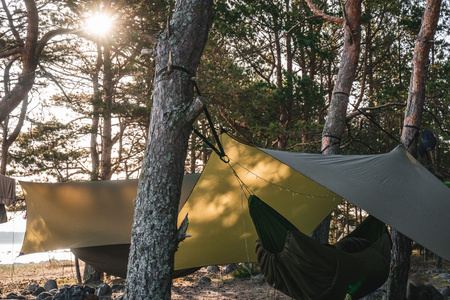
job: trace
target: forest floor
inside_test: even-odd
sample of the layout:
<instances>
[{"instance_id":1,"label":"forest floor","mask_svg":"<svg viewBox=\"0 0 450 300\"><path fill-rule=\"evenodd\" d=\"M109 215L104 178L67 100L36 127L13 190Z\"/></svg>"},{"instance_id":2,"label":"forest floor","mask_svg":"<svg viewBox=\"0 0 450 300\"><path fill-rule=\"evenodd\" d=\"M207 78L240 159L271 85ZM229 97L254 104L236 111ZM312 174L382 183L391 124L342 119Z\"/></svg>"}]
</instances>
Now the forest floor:
<instances>
[{"instance_id":1,"label":"forest floor","mask_svg":"<svg viewBox=\"0 0 450 300\"><path fill-rule=\"evenodd\" d=\"M203 268L193 274L173 280L172 299L214 299L218 300L225 299L292 299L269 286L261 276L257 276L251 279L238 277L246 277L245 273L224 274L224 266L220 266L221 271L214 273L207 272L207 268ZM51 261L49 262L24 264L20 265L0 265L0 299L12 291L18 294L33 284L43 286L48 279L55 279L59 287L65 284L71 285L76 284L76 271L73 261ZM424 261L422 256L414 255L412 259L412 265L410 275L410 281L415 284L430 284L436 287L440 291L450 285L449 279L442 278L439 274L450 273L450 263L444 260L443 267L439 273L429 274L429 271L434 269L433 260ZM107 277L105 282L111 285L114 283L125 284L123 279L112 277ZM211 279L211 283L200 284L199 279L205 276ZM116 292L110 299L114 299L121 295ZM81 271L83 271L83 264L81 263Z\"/></svg>"}]
</instances>

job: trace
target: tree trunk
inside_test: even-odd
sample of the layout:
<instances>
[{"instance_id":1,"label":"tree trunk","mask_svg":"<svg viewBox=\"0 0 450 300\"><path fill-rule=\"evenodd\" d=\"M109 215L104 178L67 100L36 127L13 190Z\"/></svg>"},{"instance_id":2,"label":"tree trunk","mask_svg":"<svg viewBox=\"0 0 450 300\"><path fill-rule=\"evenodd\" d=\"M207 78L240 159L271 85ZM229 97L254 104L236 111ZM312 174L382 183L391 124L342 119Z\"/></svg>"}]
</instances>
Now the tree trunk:
<instances>
[{"instance_id":1,"label":"tree trunk","mask_svg":"<svg viewBox=\"0 0 450 300\"><path fill-rule=\"evenodd\" d=\"M102 282L104 273L103 272L98 270L94 267L88 264L85 264L84 272L83 277L85 285L86 284L98 284Z\"/></svg>"},{"instance_id":2,"label":"tree trunk","mask_svg":"<svg viewBox=\"0 0 450 300\"><path fill-rule=\"evenodd\" d=\"M316 14L321 16L327 20L343 24L344 30L344 41L341 59L341 63L335 85L322 136L322 144L321 148L323 154L339 154L341 138L345 129L346 112L352 85L355 77L360 50L361 30L361 0L350 0L346 2L344 9L344 20L325 15L313 4L311 0L306 0L307 4ZM327 243L331 218L331 215L324 220L312 234L313 237L323 243Z\"/></svg>"},{"instance_id":3,"label":"tree trunk","mask_svg":"<svg viewBox=\"0 0 450 300\"><path fill-rule=\"evenodd\" d=\"M111 47L108 41L103 42L103 66L104 70L103 83L103 104L102 109L103 121L101 163L101 180L110 180L112 173L112 149L113 145L112 132L112 117L113 95L114 84L113 81L113 74L111 58Z\"/></svg>"},{"instance_id":4,"label":"tree trunk","mask_svg":"<svg viewBox=\"0 0 450 300\"><path fill-rule=\"evenodd\" d=\"M35 72L37 65L37 56L36 54L38 46L38 20L39 22L37 6L34 0L24 0L27 12L27 34L23 49L21 49L22 65L23 63L22 72L17 83L12 90L3 97L0 102L0 123L4 121L7 117L22 101L28 94L34 84L35 78Z\"/></svg>"},{"instance_id":5,"label":"tree trunk","mask_svg":"<svg viewBox=\"0 0 450 300\"><path fill-rule=\"evenodd\" d=\"M75 266L77 279L77 284L81 286L82 284L81 274L80 270L79 259L76 255L74 258L75 262Z\"/></svg>"},{"instance_id":6,"label":"tree trunk","mask_svg":"<svg viewBox=\"0 0 450 300\"><path fill-rule=\"evenodd\" d=\"M1 145L1 153L0 170L0 174L5 175L6 171L9 154L9 148L17 138L23 126L25 118L27 112L28 102L28 98L26 95L23 101L21 112L19 118L19 119L13 132L8 136L8 124L9 118L7 118L2 125L3 129L3 137Z\"/></svg>"},{"instance_id":7,"label":"tree trunk","mask_svg":"<svg viewBox=\"0 0 450 300\"><path fill-rule=\"evenodd\" d=\"M192 174L196 173L196 158L197 160L196 151L196 147L195 147L197 142L196 137L195 135L191 135L190 146L190 160L189 169L189 173Z\"/></svg>"},{"instance_id":8,"label":"tree trunk","mask_svg":"<svg viewBox=\"0 0 450 300\"><path fill-rule=\"evenodd\" d=\"M92 164L90 178L91 176L91 181L95 181L99 180L99 172L100 168L98 148L98 144L97 139L99 126L100 112L101 94L99 86L99 74L103 63L101 47L98 43L97 45L97 59L95 71L92 76L93 90L93 96L91 101L93 110L92 115L92 120L90 136L90 146L91 166Z\"/></svg>"},{"instance_id":9,"label":"tree trunk","mask_svg":"<svg viewBox=\"0 0 450 300\"><path fill-rule=\"evenodd\" d=\"M125 295L125 299L171 299L171 278L174 266L174 255L179 241L177 231L177 213L189 137L193 122L203 109L203 104L198 98L193 103L193 82L191 78L195 75L211 24L212 0L199 0L183 1L176 1L174 13L168 29L158 37L155 61L157 71L154 82L153 103L149 133L135 205L135 210ZM185 71L174 67L183 67Z\"/></svg>"},{"instance_id":10,"label":"tree trunk","mask_svg":"<svg viewBox=\"0 0 450 300\"><path fill-rule=\"evenodd\" d=\"M416 157L417 139L420 129L422 115L425 98L425 93L426 75L429 53L434 37L436 30L440 12L441 0L427 0L423 19L420 31L415 43L409 92L404 122L404 127L402 131L401 141L409 153ZM410 262L411 248L411 240L392 228L391 232L393 244L390 274L386 284L387 293L384 299L393 300L405 299Z\"/></svg>"}]
</instances>

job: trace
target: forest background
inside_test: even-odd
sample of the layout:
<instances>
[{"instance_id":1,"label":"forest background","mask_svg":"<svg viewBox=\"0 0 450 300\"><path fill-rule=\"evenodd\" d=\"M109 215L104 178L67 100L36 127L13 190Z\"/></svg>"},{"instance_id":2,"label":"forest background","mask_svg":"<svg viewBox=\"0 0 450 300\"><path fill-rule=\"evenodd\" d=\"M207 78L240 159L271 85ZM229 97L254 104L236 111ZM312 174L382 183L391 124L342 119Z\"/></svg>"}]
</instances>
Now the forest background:
<instances>
[{"instance_id":1,"label":"forest background","mask_svg":"<svg viewBox=\"0 0 450 300\"><path fill-rule=\"evenodd\" d=\"M26 98L1 124L2 134L0 173L13 177L55 182L138 178L149 128L153 81L155 72L152 50L155 37L165 26L175 4L171 1L30 1L2 1L0 16L0 58L2 62L0 96L11 95L17 85L27 85L28 81L18 82L19 77L25 68L34 68L35 79ZM338 70L343 39L341 26L316 17L303 1L231 1L216 1L212 28L196 77L201 94L209 101L208 108L216 125L257 146L291 151L319 153L324 123ZM388 152L398 144L401 134L410 81L412 56L424 9L424 1L370 1L363 1L361 50L340 150L341 154L371 154ZM450 72L448 27L449 1L443 1L438 29L432 45L427 75L425 107L421 129L431 130L438 139L438 147L417 158L442 180L450 178L449 136ZM361 211L347 203L334 212L332 239L338 238L361 220ZM191 135L186 163L186 173L200 172L211 152L197 136ZM32 64L12 52L30 38L30 28L34 28L38 56ZM88 26L87 19L96 12L101 12L111 17L111 28L101 36L94 29L106 26L106 22ZM330 15L342 16L342 7L339 1L320 2L320 8ZM200 116L195 125L206 137L211 135L207 122ZM30 19L29 2L36 2L36 10ZM388 132L381 131L377 124Z\"/></svg>"},{"instance_id":2,"label":"forest background","mask_svg":"<svg viewBox=\"0 0 450 300\"><path fill-rule=\"evenodd\" d=\"M17 178L56 182L138 178L150 121L152 83L155 73L152 54L153 40L164 26L174 4L169 1L118 1L50 1L36 1L40 37L52 35L39 57L35 72L36 80L24 102L1 123L2 135L0 173ZM214 15L214 21L197 75L200 90L209 103L208 107L215 124L256 146L293 151L319 153L323 128L339 64L342 35L340 24L329 23L315 16L303 1L270 1L266 3L247 1L217 1ZM363 5L361 53L346 120L346 131L341 142L341 154L372 154L389 152L398 142L377 127L377 123L395 138L400 139L408 93L414 44L423 17L424 1L365 1ZM422 128L432 131L438 139L437 147L419 159L444 181L450 177L449 137L450 82L448 2L443 0L440 21L432 48L428 67L426 97ZM24 66L18 56L7 56L7 51L25 43L28 22L25 1L2 1L0 20L2 65L0 95L7 95L16 82ZM200 172L211 151L197 136L192 135L186 165L186 173ZM88 19L99 12L112 20L108 32L97 34L109 24L89 24ZM340 15L342 7L335 1L329 1L321 8L331 15ZM206 136L211 136L206 120L201 117L197 121L197 128Z\"/></svg>"}]
</instances>

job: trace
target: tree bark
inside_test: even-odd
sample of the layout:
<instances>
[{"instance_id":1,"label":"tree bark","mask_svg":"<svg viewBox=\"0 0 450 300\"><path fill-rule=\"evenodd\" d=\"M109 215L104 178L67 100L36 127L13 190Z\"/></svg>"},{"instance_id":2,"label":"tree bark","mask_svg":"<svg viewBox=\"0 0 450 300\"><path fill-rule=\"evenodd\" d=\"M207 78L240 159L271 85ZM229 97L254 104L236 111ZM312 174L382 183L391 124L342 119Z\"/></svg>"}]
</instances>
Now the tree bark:
<instances>
[{"instance_id":1,"label":"tree bark","mask_svg":"<svg viewBox=\"0 0 450 300\"><path fill-rule=\"evenodd\" d=\"M90 136L91 168L91 181L95 181L99 180L99 174L100 166L98 148L98 142L97 142L99 126L100 112L101 94L99 86L99 74L103 63L101 47L98 43L97 46L97 58L95 70L93 74L92 73L93 92L92 100L91 100L93 112L92 113L92 120Z\"/></svg>"},{"instance_id":2,"label":"tree bark","mask_svg":"<svg viewBox=\"0 0 450 300\"><path fill-rule=\"evenodd\" d=\"M103 103L102 107L103 125L102 137L101 158L101 180L110 180L112 175L112 150L113 146L112 131L112 116L113 94L114 85L113 82L113 74L111 58L111 47L107 40L103 44L103 66L104 70L103 83Z\"/></svg>"},{"instance_id":3,"label":"tree bark","mask_svg":"<svg viewBox=\"0 0 450 300\"><path fill-rule=\"evenodd\" d=\"M345 21L344 24L344 41L341 59L341 63L335 84L331 101L327 117L323 131L322 144L322 154L337 154L340 150L340 140L345 130L345 124L347 107L352 86L356 73L360 51L361 29L361 0L347 1L344 10Z\"/></svg>"},{"instance_id":4,"label":"tree bark","mask_svg":"<svg viewBox=\"0 0 450 300\"><path fill-rule=\"evenodd\" d=\"M341 59L341 63L335 84L322 136L322 144L321 148L323 154L335 154L339 153L341 139L346 126L346 112L352 85L355 77L360 50L361 30L361 0L350 0L346 2L344 9L344 16L343 20L338 18L327 16L316 7L310 0L306 0L308 5L315 14L320 16L326 20L343 24L344 30L344 41ZM324 220L312 234L313 238L317 239L323 243L327 243L331 218L331 215Z\"/></svg>"},{"instance_id":5,"label":"tree bark","mask_svg":"<svg viewBox=\"0 0 450 300\"><path fill-rule=\"evenodd\" d=\"M178 0L169 26L158 38L155 61L157 71L154 82L153 103L149 133L135 205L135 210L125 295L125 299L171 299L171 278L174 266L174 255L177 248L177 213L189 137L193 122L203 109L203 103L199 100L193 101L193 82L190 78L195 75L211 24L212 0L198 0L186 1ZM171 67L184 67L189 73Z\"/></svg>"},{"instance_id":6,"label":"tree bark","mask_svg":"<svg viewBox=\"0 0 450 300\"><path fill-rule=\"evenodd\" d=\"M88 264L85 264L84 272L83 276L84 282L84 284L94 284L96 285L102 282L103 280L104 274L103 272Z\"/></svg>"},{"instance_id":7,"label":"tree bark","mask_svg":"<svg viewBox=\"0 0 450 300\"><path fill-rule=\"evenodd\" d=\"M422 25L415 43L414 54L412 64L412 71L404 122L404 127L402 131L401 141L409 153L416 157L417 143L417 138L420 131L421 121L425 99L426 77L429 53L437 27L440 12L441 0L427 0ZM391 232L393 244L390 274L386 284L387 293L384 299L391 300L406 299L407 282L410 265L411 245L411 240L393 228Z\"/></svg>"},{"instance_id":8,"label":"tree bark","mask_svg":"<svg viewBox=\"0 0 450 300\"><path fill-rule=\"evenodd\" d=\"M21 112L18 121L14 130L8 138L8 124L9 118L6 119L2 125L3 129L3 137L1 145L1 153L0 170L0 174L5 175L6 173L7 163L9 155L9 148L17 138L23 126L27 110L28 104L28 98L26 95L23 101Z\"/></svg>"}]
</instances>

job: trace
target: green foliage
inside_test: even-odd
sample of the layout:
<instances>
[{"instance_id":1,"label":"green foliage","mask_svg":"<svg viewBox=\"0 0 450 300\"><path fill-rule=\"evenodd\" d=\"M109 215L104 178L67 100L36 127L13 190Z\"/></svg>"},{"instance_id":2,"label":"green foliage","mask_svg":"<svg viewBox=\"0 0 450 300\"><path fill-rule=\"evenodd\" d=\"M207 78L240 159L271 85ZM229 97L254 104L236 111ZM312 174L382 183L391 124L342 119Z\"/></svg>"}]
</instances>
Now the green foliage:
<instances>
[{"instance_id":1,"label":"green foliage","mask_svg":"<svg viewBox=\"0 0 450 300\"><path fill-rule=\"evenodd\" d=\"M247 279L260 273L260 271L258 267L251 263L250 264L246 263L242 263L238 265L236 270L232 273L233 278L243 279Z\"/></svg>"},{"instance_id":2,"label":"green foliage","mask_svg":"<svg viewBox=\"0 0 450 300\"><path fill-rule=\"evenodd\" d=\"M342 27L316 18L310 18L313 14L303 1L281 1L215 0L214 22L197 76L201 92L210 102L209 109L216 124L258 146L298 151L319 152L322 129L340 61L340 48L342 44ZM156 35L166 24L167 17L174 8L175 1L158 0L150 1L129 0L120 2L100 2L102 7L108 6L116 18L116 27L109 41L112 50L114 93L112 102L106 102L102 98L105 68L97 69L97 40L88 41L72 35L63 37L50 44L43 52L34 93L59 82L58 95L47 98L49 105L63 105L85 119L71 129L61 129L59 138L67 134L67 142L58 142L57 132L47 128L43 131L54 143L40 149L39 159L50 160L88 157L77 150L70 154L68 145L87 140L92 130L85 127L97 113L101 120L110 112L114 120L113 130L116 134L123 127L122 157L114 157L118 172L139 166L139 159L144 151L151 106L151 92L155 70L151 57L139 57L140 49L154 47L142 34ZM368 0L363 5L362 20L363 38L358 73L352 92L351 103L359 102L359 108L385 106L379 109L366 111L367 115L397 138L401 135L404 110L408 95L413 47L423 14L423 2ZM436 35L427 82L427 98L422 127L432 130L438 137L440 151L436 161L443 176L450 174L448 121L450 66L448 62L449 46L445 38L448 34L448 22L441 21ZM391 150L397 144L363 115L347 120L347 130L342 140L342 153L379 153ZM92 3L75 0L42 0L39 5L41 34L59 27L79 27L92 8ZM17 41L7 29L6 18L1 18L0 23L5 33L0 38L0 49L8 49L17 46ZM25 132L15 149L35 145L44 145L37 132L27 137ZM26 18L23 1L12 1L8 6L16 19ZM342 17L342 7L336 3L326 3L321 7L327 14ZM203 160L207 152L203 144L198 141L191 147ZM37 167L35 154L22 160L29 168ZM93 95L93 78L99 73L99 95ZM204 118L200 117L196 126L210 136ZM449 14L449 3L443 2L441 20L446 20ZM11 79L17 80L20 68L12 68ZM25 36L26 26L17 26L20 35ZM48 121L34 118L36 122L44 123ZM19 170L19 160L13 162Z\"/></svg>"},{"instance_id":3,"label":"green foliage","mask_svg":"<svg viewBox=\"0 0 450 300\"><path fill-rule=\"evenodd\" d=\"M18 138L15 146L11 151L11 155L13 159L12 166L16 168L16 174L23 176L39 176L40 180L44 181L50 177L55 177L60 182L71 180L76 180L76 175L86 174L88 171L84 166L88 158L88 151L77 145L79 138L84 134L88 133L89 127L80 127L70 124L65 124L55 121L51 121L41 124L37 124L29 131L21 134Z\"/></svg>"},{"instance_id":4,"label":"green foliage","mask_svg":"<svg viewBox=\"0 0 450 300\"><path fill-rule=\"evenodd\" d=\"M424 7L420 5L420 2L416 1L409 2L404 2L402 12L400 16L399 25L403 27L405 31L406 31L412 35L416 36L419 32L424 11Z\"/></svg>"}]
</instances>

